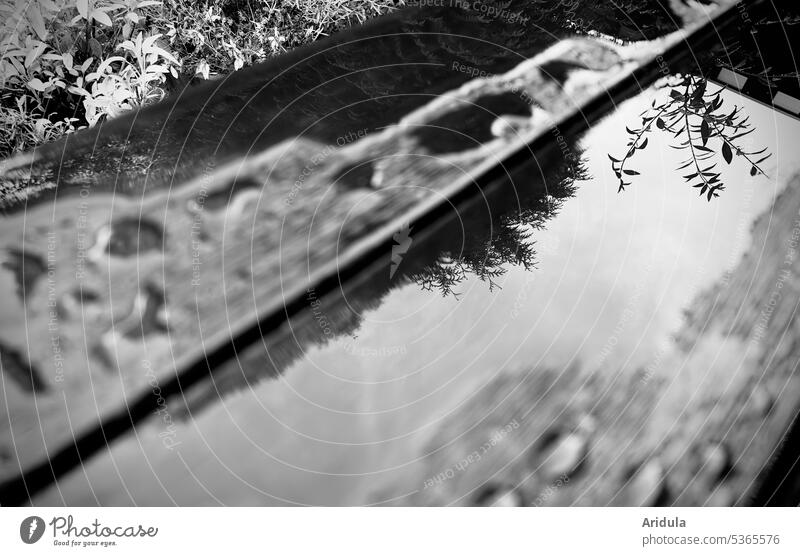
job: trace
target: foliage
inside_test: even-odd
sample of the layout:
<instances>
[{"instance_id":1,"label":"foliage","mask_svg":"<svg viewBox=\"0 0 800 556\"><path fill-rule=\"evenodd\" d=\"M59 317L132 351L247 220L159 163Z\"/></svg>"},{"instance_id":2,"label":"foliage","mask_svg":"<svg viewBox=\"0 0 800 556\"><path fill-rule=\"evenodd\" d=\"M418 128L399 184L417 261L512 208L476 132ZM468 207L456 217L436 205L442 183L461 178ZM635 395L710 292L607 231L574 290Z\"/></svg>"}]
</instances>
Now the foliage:
<instances>
[{"instance_id":1,"label":"foliage","mask_svg":"<svg viewBox=\"0 0 800 556\"><path fill-rule=\"evenodd\" d=\"M199 3L186 0L165 0L164 14L158 24L168 38L173 50L180 53L185 67L203 78L226 73L257 62L318 39L350 24L363 22L367 19L387 12L395 6L391 0L203 0Z\"/></svg>"},{"instance_id":2,"label":"foliage","mask_svg":"<svg viewBox=\"0 0 800 556\"><path fill-rule=\"evenodd\" d=\"M490 291L499 286L497 280L505 274L511 266L520 266L529 271L536 266L536 243L533 239L535 232L543 229L548 221L557 215L565 200L575 195L576 187L575 182L588 180L590 176L580 155L541 167L544 172L544 188L536 194L519 196L522 191L516 191L514 195L503 195L503 201L508 202L510 198L522 199L522 203L511 210L498 209L499 216L493 218L489 227L482 224L482 218L472 219L468 213L459 213L458 229L470 231L466 238L454 233L458 247L454 249L443 248L435 262L410 275L410 279L426 291L439 291L443 297L451 296L458 298L456 287L470 276L475 276L480 280L487 283ZM530 186L531 176L522 177L521 187ZM508 185L515 186L513 178Z\"/></svg>"},{"instance_id":3,"label":"foliage","mask_svg":"<svg viewBox=\"0 0 800 556\"><path fill-rule=\"evenodd\" d=\"M653 101L651 108L641 114L642 126L633 129L625 127L630 137L625 155L618 159L609 154L612 168L619 181L619 192L631 183L631 177L641 175L628 164L638 151L646 149L648 142L647 135L655 129L670 134L677 143L671 146L687 153L686 158L677 169L690 171L682 177L710 201L725 189L720 177L721 173L716 170L718 163L712 161L719 152L726 163L732 164L734 156L743 158L750 167L749 171L751 176L765 173L759 165L772 155L765 153L767 149L750 151L741 145L740 140L754 131L740 107L736 106L729 112L723 108L722 88L709 93L706 79L689 75L679 76L679 82L672 86L667 99L660 103Z\"/></svg>"},{"instance_id":4,"label":"foliage","mask_svg":"<svg viewBox=\"0 0 800 556\"><path fill-rule=\"evenodd\" d=\"M75 118L67 118L54 122L44 117L38 117L42 114L37 110L33 110L28 107L28 97L23 95L16 98L16 106L0 106L0 156L5 153L18 152L35 145L54 140L67 133L75 130Z\"/></svg>"},{"instance_id":5,"label":"foliage","mask_svg":"<svg viewBox=\"0 0 800 556\"><path fill-rule=\"evenodd\" d=\"M103 119L159 99L166 93L163 87L167 74L177 75L178 59L158 44L160 36L149 27L148 20L161 3L155 0L0 0L0 12L4 17L0 32L0 85L3 90L0 106L0 128L9 133L4 138L0 155L27 148L87 125L93 125Z\"/></svg>"},{"instance_id":6,"label":"foliage","mask_svg":"<svg viewBox=\"0 0 800 556\"><path fill-rule=\"evenodd\" d=\"M26 149L162 98L181 75L207 78L244 67L326 35L350 23L359 22L395 8L393 0L202 0L198 3L185 0L101 0L0 0L0 158Z\"/></svg>"},{"instance_id":7,"label":"foliage","mask_svg":"<svg viewBox=\"0 0 800 556\"><path fill-rule=\"evenodd\" d=\"M542 228L539 224L517 225L504 218L496 234L485 241L482 245L454 256L446 253L441 254L436 262L410 278L425 291L438 291L444 296L453 295L456 299L460 294L453 289L470 275L476 275L481 281L488 282L490 291L499 286L496 281L508 271L508 265L519 265L529 270L535 266L535 252L532 239L533 230Z\"/></svg>"}]
</instances>

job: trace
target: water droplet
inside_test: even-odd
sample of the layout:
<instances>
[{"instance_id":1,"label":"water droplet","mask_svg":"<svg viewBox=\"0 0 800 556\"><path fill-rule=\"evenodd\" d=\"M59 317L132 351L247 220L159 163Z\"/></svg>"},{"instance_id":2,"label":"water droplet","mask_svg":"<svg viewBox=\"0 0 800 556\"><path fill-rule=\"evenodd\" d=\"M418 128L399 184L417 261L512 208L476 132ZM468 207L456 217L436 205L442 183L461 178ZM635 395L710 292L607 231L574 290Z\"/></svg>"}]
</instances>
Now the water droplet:
<instances>
[{"instance_id":1,"label":"water droplet","mask_svg":"<svg viewBox=\"0 0 800 556\"><path fill-rule=\"evenodd\" d=\"M549 443L549 448L545 450L544 459L540 467L540 471L545 478L550 479L562 476L569 476L575 473L584 462L587 454L588 442L586 435L578 432L563 435Z\"/></svg>"},{"instance_id":2,"label":"water droplet","mask_svg":"<svg viewBox=\"0 0 800 556\"><path fill-rule=\"evenodd\" d=\"M774 401L773 397L769 390L763 385L758 385L753 390L750 397L747 402L747 412L756 417L764 417L771 411Z\"/></svg>"},{"instance_id":3,"label":"water droplet","mask_svg":"<svg viewBox=\"0 0 800 556\"><path fill-rule=\"evenodd\" d=\"M719 488L715 489L705 502L704 505L711 507L732 507L736 502L736 495L732 488L728 486L720 486Z\"/></svg>"},{"instance_id":4,"label":"water droplet","mask_svg":"<svg viewBox=\"0 0 800 556\"><path fill-rule=\"evenodd\" d=\"M731 462L729 450L724 444L710 444L703 448L701 455L701 461L702 463L701 472L715 482L719 481L731 471Z\"/></svg>"},{"instance_id":5,"label":"water droplet","mask_svg":"<svg viewBox=\"0 0 800 556\"><path fill-rule=\"evenodd\" d=\"M524 117L511 115L502 115L493 121L490 128L491 133L496 137L510 139L518 137L521 132L529 123L529 119Z\"/></svg>"},{"instance_id":6,"label":"water droplet","mask_svg":"<svg viewBox=\"0 0 800 556\"><path fill-rule=\"evenodd\" d=\"M651 460L641 465L630 480L626 489L626 498L625 505L632 506L654 506L659 504L666 496L666 484L664 478L664 470L662 464L657 460Z\"/></svg>"},{"instance_id":7,"label":"water droplet","mask_svg":"<svg viewBox=\"0 0 800 556\"><path fill-rule=\"evenodd\" d=\"M587 436L592 435L595 431L597 427L597 422L593 415L586 413L580 420L577 425L576 430L581 432Z\"/></svg>"},{"instance_id":8,"label":"water droplet","mask_svg":"<svg viewBox=\"0 0 800 556\"><path fill-rule=\"evenodd\" d=\"M504 487L490 487L484 490L479 496L477 500L477 505L489 507L519 507L523 505L522 499L519 493L510 487L502 486Z\"/></svg>"}]
</instances>

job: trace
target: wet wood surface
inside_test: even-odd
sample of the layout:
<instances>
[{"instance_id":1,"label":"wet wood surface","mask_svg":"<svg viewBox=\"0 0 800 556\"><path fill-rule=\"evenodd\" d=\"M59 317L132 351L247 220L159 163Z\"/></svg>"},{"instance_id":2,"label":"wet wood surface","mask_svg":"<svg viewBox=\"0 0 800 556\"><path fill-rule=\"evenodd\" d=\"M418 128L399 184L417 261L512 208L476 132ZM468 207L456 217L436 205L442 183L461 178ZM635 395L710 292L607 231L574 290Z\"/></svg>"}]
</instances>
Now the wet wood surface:
<instances>
[{"instance_id":1,"label":"wet wood surface","mask_svg":"<svg viewBox=\"0 0 800 556\"><path fill-rule=\"evenodd\" d=\"M3 389L7 400L0 493L4 503L18 503L53 474L48 457L62 473L153 409L159 397L198 382L233 352L245 348L294 309L305 306L310 288L322 293L347 277L340 270L363 265L378 248L385 251L397 229L410 222L426 225L446 199L460 199L504 163L522 160L553 140L552 129L574 130L660 75L660 62L677 63L687 50L709 36L700 25L723 26L731 11L660 39L625 47L602 39L566 39L496 76L465 80L364 139L355 128L335 150L315 136L277 141L245 159L227 160L188 180L143 196L81 195L80 174L71 183L76 192L54 207L42 202L0 223L9 244L26 245L27 269L39 264L54 274L24 288L24 306L5 320L26 319L26 337L3 338ZM797 298L793 244L800 204L793 182L770 217L759 220L747 257L716 290L701 293L677 348L652 369L585 382L578 367L565 374L542 371L514 393L520 400L507 405L494 423L518 422L517 441L491 453L497 464L490 478L473 468L458 479L476 484L475 494L463 503L484 503L511 484L524 485L511 496L526 504L746 504L796 413L794 326ZM424 135L420 126L435 125L450 113L462 133L483 138L479 145L465 145L456 138ZM440 453L444 459L397 480L397 489L469 454L460 453L475 437ZM542 388L551 392L542 411L523 419L514 407ZM405 502L439 503L464 484L449 481ZM573 403L556 430L541 424L577 391L584 405ZM488 398L463 410L481 412L507 389L501 382ZM594 411L591 400L611 388L616 402ZM57 304L58 351L54 347L50 300ZM498 123L496 103L508 110ZM497 485L492 493L476 485ZM297 180L311 164L307 180Z\"/></svg>"},{"instance_id":2,"label":"wet wood surface","mask_svg":"<svg viewBox=\"0 0 800 556\"><path fill-rule=\"evenodd\" d=\"M767 480L771 466L782 456L796 462L796 448L783 443L797 416L800 396L800 363L798 307L800 303L800 176L796 176L768 212L759 218L752 232L752 243L741 261L709 290L698 292L674 344L658 354L646 367L621 369L615 376L587 375L581 366L530 373L522 380L499 380L487 394L454 415L427 448L443 446L427 463L384 496L405 492L423 476L430 482L410 501L421 504L498 502L542 506L577 505L747 505L753 503L794 503L780 492L791 487L791 474ZM471 459L476 448L490 443L494 449L478 455L482 465L467 466L451 480L435 480L441 472ZM481 423L464 434L464 423ZM513 433L503 429L513 422ZM792 472L790 464L779 473Z\"/></svg>"}]
</instances>

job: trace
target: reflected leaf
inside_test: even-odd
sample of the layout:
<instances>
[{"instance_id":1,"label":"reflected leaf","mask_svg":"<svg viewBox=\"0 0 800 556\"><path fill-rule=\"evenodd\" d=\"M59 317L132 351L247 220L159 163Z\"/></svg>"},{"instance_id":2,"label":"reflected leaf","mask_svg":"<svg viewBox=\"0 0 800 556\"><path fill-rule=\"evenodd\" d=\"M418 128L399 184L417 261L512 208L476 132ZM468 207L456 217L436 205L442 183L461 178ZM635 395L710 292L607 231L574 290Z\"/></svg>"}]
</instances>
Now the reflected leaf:
<instances>
[{"instance_id":1,"label":"reflected leaf","mask_svg":"<svg viewBox=\"0 0 800 556\"><path fill-rule=\"evenodd\" d=\"M733 157L731 149L728 143L727 142L723 144L722 149L722 153L725 160L729 165L732 161L732 157Z\"/></svg>"}]
</instances>

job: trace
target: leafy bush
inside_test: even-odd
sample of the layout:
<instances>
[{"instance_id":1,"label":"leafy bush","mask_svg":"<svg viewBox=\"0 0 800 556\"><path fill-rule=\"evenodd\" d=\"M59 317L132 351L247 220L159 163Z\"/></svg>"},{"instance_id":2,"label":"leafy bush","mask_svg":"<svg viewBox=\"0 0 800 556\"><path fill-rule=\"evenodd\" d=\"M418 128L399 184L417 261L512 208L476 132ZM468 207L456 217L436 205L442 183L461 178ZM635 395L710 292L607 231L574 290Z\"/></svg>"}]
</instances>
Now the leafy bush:
<instances>
[{"instance_id":1,"label":"leafy bush","mask_svg":"<svg viewBox=\"0 0 800 556\"><path fill-rule=\"evenodd\" d=\"M185 68L207 79L211 75L227 73L312 41L354 23L362 23L371 17L384 14L396 5L390 0L203 0L199 3L188 0L165 0L163 19L158 24L168 38L171 47L180 54Z\"/></svg>"},{"instance_id":2,"label":"leafy bush","mask_svg":"<svg viewBox=\"0 0 800 556\"><path fill-rule=\"evenodd\" d=\"M0 102L0 127L5 132L0 155L30 147L82 127L95 124L103 119L162 98L165 92L163 87L167 73L177 77L178 59L159 44L160 36L147 22L162 5L158 0L0 0L3 23L0 30L0 86L3 90Z\"/></svg>"},{"instance_id":3,"label":"leafy bush","mask_svg":"<svg viewBox=\"0 0 800 556\"><path fill-rule=\"evenodd\" d=\"M389 0L163 0L0 0L0 157L29 148L162 98L167 92L170 77L199 75L204 78L238 69L326 35L342 27L387 12L396 5Z\"/></svg>"}]
</instances>

